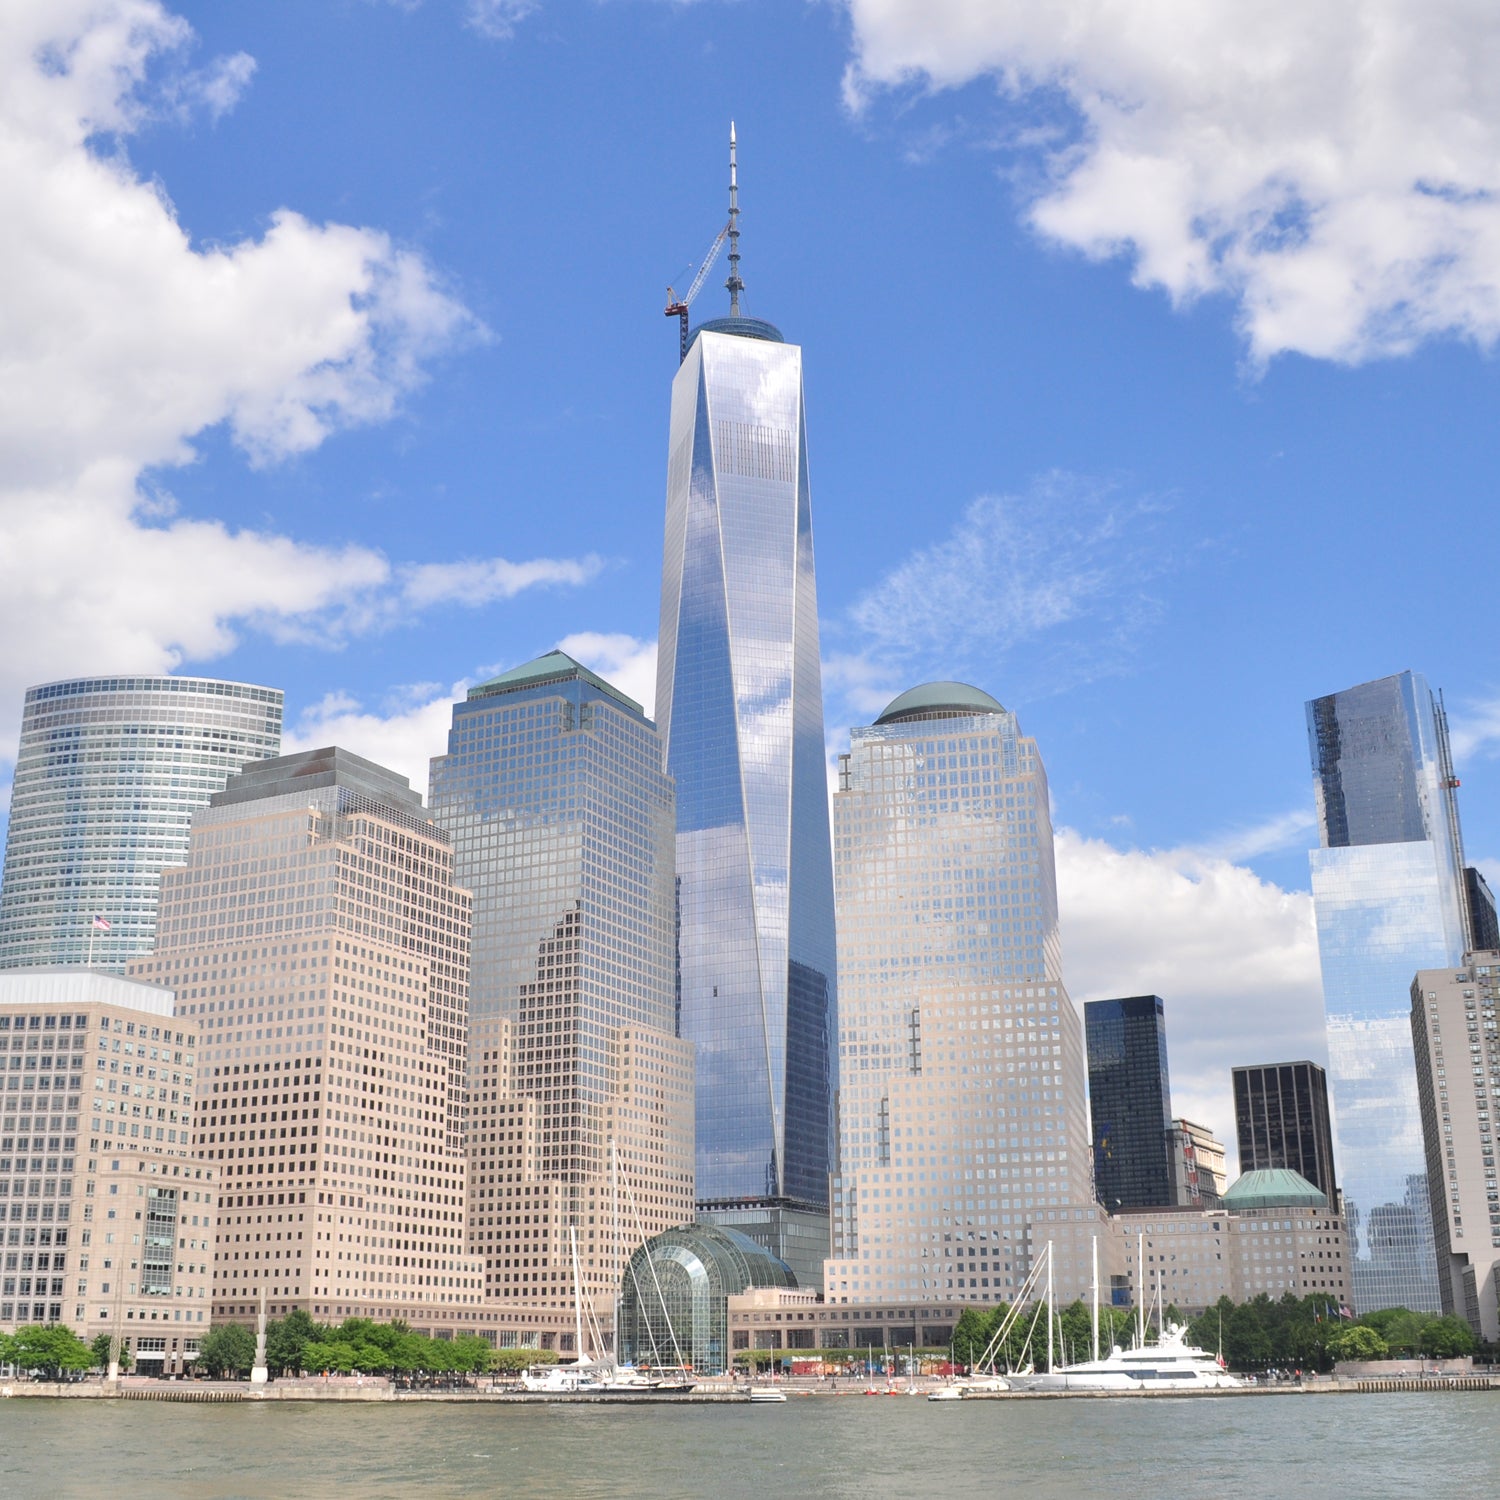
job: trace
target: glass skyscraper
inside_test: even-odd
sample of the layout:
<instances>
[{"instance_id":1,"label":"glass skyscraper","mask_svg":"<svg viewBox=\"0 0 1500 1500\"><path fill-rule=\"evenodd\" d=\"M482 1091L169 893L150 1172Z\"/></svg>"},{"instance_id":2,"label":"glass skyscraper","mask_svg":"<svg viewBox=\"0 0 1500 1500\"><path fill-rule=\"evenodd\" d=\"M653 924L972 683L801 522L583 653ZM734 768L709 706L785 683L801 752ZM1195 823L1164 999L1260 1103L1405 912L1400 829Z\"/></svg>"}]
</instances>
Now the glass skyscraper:
<instances>
[{"instance_id":1,"label":"glass skyscraper","mask_svg":"<svg viewBox=\"0 0 1500 1500\"><path fill-rule=\"evenodd\" d=\"M1232 1071L1240 1171L1283 1168L1293 1170L1323 1192L1331 1204L1336 1204L1338 1190L1332 1142L1332 1130L1325 1070L1308 1060L1287 1063L1236 1067Z\"/></svg>"},{"instance_id":2,"label":"glass skyscraper","mask_svg":"<svg viewBox=\"0 0 1500 1500\"><path fill-rule=\"evenodd\" d=\"M827 1179L832 1160L833 1031L836 1024L834 927L818 632L801 352L768 323L734 315L696 328L672 389L663 580L656 707L669 770L676 781L681 1032L697 1046L697 1190L700 1212L749 1234L815 1284L826 1252Z\"/></svg>"},{"instance_id":3,"label":"glass skyscraper","mask_svg":"<svg viewBox=\"0 0 1500 1500\"><path fill-rule=\"evenodd\" d=\"M117 676L54 682L26 690L0 893L0 968L87 963L120 973L131 958L151 950L156 923L161 870L186 858L191 817L247 763L280 754L284 694L276 689L202 678Z\"/></svg>"},{"instance_id":4,"label":"glass skyscraper","mask_svg":"<svg viewBox=\"0 0 1500 1500\"><path fill-rule=\"evenodd\" d=\"M1167 1206L1176 1201L1172 1167L1172 1116L1163 1000L1155 995L1086 1002L1084 1009L1096 1198L1112 1213L1121 1208Z\"/></svg>"},{"instance_id":5,"label":"glass skyscraper","mask_svg":"<svg viewBox=\"0 0 1500 1500\"><path fill-rule=\"evenodd\" d=\"M1062 982L1053 842L1046 776L1035 742L1021 734L1016 717L989 695L964 683L940 682L913 689L894 700L871 727L854 728L833 801L839 929L840 1171L834 1180L833 1245L824 1283L830 1302L965 1302L988 1306L1012 1300L1050 1229L1036 1243L1031 1226L1064 1220L1091 1198L1082 1025Z\"/></svg>"},{"instance_id":6,"label":"glass skyscraper","mask_svg":"<svg viewBox=\"0 0 1500 1500\"><path fill-rule=\"evenodd\" d=\"M434 819L453 839L456 881L474 897L469 1088L470 1112L471 1248L485 1257L487 1290L503 1300L572 1308L571 1230L576 1232L581 1284L590 1298L617 1291L623 1254L643 1237L690 1220L693 1211L692 1048L676 1036L674 798L656 730L639 705L562 652L553 652L474 687L454 709L447 754L432 761L430 801ZM610 1238L616 1211L610 1179L617 1168L631 1240L623 1249Z\"/></svg>"},{"instance_id":7,"label":"glass skyscraper","mask_svg":"<svg viewBox=\"0 0 1500 1500\"><path fill-rule=\"evenodd\" d=\"M1310 701L1307 718L1322 846L1310 855L1323 987L1339 1170L1354 1247L1352 1296L1359 1312L1400 1305L1433 1313L1440 1310L1409 1014L1411 977L1419 970L1459 965L1467 948L1462 852L1442 708L1419 673L1405 672Z\"/></svg>"}]
</instances>

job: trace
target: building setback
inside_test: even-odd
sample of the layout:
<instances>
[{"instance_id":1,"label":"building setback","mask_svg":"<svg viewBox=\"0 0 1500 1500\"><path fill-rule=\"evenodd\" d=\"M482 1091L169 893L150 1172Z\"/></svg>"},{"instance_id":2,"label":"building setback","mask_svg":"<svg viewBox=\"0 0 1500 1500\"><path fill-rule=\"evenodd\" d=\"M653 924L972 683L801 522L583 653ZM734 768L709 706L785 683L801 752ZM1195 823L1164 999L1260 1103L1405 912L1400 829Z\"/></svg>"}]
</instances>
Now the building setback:
<instances>
[{"instance_id":1,"label":"building setback","mask_svg":"<svg viewBox=\"0 0 1500 1500\"><path fill-rule=\"evenodd\" d=\"M0 1333L27 1323L66 1323L87 1340L109 1332L143 1373L179 1373L190 1366L210 1322L211 1265L218 1205L218 1170L193 1149L193 1102L199 1064L196 1028L173 1014L172 996L157 988L77 968L14 970L0 976L0 1250Z\"/></svg>"},{"instance_id":2,"label":"building setback","mask_svg":"<svg viewBox=\"0 0 1500 1500\"><path fill-rule=\"evenodd\" d=\"M827 1192L834 1151L831 1099L836 1063L835 946L816 597L801 352L767 321L739 316L737 210L731 206L731 314L695 328L672 387L656 711L676 792L681 1034L696 1047L696 1188L701 1216L740 1230L792 1266L802 1284L816 1284L827 1248Z\"/></svg>"},{"instance_id":3,"label":"building setback","mask_svg":"<svg viewBox=\"0 0 1500 1500\"><path fill-rule=\"evenodd\" d=\"M1419 971L1411 986L1411 1023L1438 1265L1442 1312L1464 1318L1479 1338L1492 1343L1500 1338L1500 1181L1497 1177L1495 1142L1500 1106L1500 951L1470 953L1461 968Z\"/></svg>"},{"instance_id":4,"label":"building setback","mask_svg":"<svg viewBox=\"0 0 1500 1500\"><path fill-rule=\"evenodd\" d=\"M219 1173L222 1195L213 1284L214 1317L242 1321L253 1318L263 1296L272 1317L300 1307L321 1321L401 1318L432 1331L475 1332L483 1290L482 1267L466 1258L463 1130L470 897L454 884L452 849L404 778L340 749L327 748L270 760L245 770L195 816L186 865L164 873L156 950L131 966L133 975L176 991L180 1012L201 1037L196 1147Z\"/></svg>"},{"instance_id":5,"label":"building setback","mask_svg":"<svg viewBox=\"0 0 1500 1500\"><path fill-rule=\"evenodd\" d=\"M1325 1070L1320 1065L1306 1061L1236 1067L1232 1071L1239 1162L1243 1171L1284 1167L1296 1171L1336 1204L1338 1192Z\"/></svg>"},{"instance_id":6,"label":"building setback","mask_svg":"<svg viewBox=\"0 0 1500 1500\"><path fill-rule=\"evenodd\" d=\"M1362 1312L1395 1306L1436 1313L1440 1304L1409 1017L1411 976L1418 970L1459 965L1467 948L1462 850L1445 716L1424 678L1407 671L1313 700L1306 707L1321 844L1310 856L1326 1022L1336 1144L1353 1251L1353 1303Z\"/></svg>"},{"instance_id":7,"label":"building setback","mask_svg":"<svg viewBox=\"0 0 1500 1500\"><path fill-rule=\"evenodd\" d=\"M455 708L447 755L432 761L431 813L453 840L456 878L474 894L468 1142L470 1253L484 1258L487 1296L571 1315L575 1240L582 1291L602 1310L617 1287L623 1260L641 1239L691 1219L693 1212L693 1048L676 1036L675 941L675 804L657 733L638 705L564 653L553 652L474 688Z\"/></svg>"},{"instance_id":8,"label":"building setback","mask_svg":"<svg viewBox=\"0 0 1500 1500\"><path fill-rule=\"evenodd\" d=\"M62 681L27 689L7 832L3 881L0 885L0 968L78 963L121 973L130 959L151 950L157 913L160 871L186 855L191 816L245 764L280 752L283 698L281 690L202 678L119 676Z\"/></svg>"},{"instance_id":9,"label":"building setback","mask_svg":"<svg viewBox=\"0 0 1500 1500\"><path fill-rule=\"evenodd\" d=\"M1086 1002L1084 1009L1095 1186L1095 1194L1108 1211L1173 1204L1176 1200L1172 1166L1172 1121L1163 1000L1150 995Z\"/></svg>"},{"instance_id":10,"label":"building setback","mask_svg":"<svg viewBox=\"0 0 1500 1500\"><path fill-rule=\"evenodd\" d=\"M1173 1180L1173 1202L1181 1206L1212 1208L1221 1204L1226 1185L1226 1155L1224 1145L1205 1127L1182 1117L1172 1120L1169 1138Z\"/></svg>"},{"instance_id":11,"label":"building setback","mask_svg":"<svg viewBox=\"0 0 1500 1500\"><path fill-rule=\"evenodd\" d=\"M1032 1226L1089 1193L1082 1027L1061 980L1052 831L1045 773L1035 742L1021 734L1016 717L988 694L965 684L942 682L915 688L894 700L872 726L853 729L833 800L839 924L841 1164L834 1186L834 1238L826 1273L826 1298L841 1305L884 1302L993 1304L1011 1298L1024 1280L1037 1247Z\"/></svg>"}]
</instances>

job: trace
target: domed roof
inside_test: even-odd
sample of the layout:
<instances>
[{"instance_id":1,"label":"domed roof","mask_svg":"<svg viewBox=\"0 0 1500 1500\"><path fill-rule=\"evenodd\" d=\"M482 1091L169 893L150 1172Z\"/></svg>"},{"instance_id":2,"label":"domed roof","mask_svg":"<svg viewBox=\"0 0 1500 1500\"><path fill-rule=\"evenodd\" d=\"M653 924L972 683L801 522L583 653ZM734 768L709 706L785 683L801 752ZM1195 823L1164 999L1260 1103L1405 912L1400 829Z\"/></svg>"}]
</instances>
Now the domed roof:
<instances>
[{"instance_id":1,"label":"domed roof","mask_svg":"<svg viewBox=\"0 0 1500 1500\"><path fill-rule=\"evenodd\" d=\"M921 719L967 717L979 714L1004 713L1003 705L987 693L970 685L952 681L940 681L925 684L906 691L893 700L874 722L878 725Z\"/></svg>"},{"instance_id":2,"label":"domed roof","mask_svg":"<svg viewBox=\"0 0 1500 1500\"><path fill-rule=\"evenodd\" d=\"M1225 1192L1223 1201L1226 1208L1239 1211L1282 1208L1327 1208L1327 1198L1317 1187L1298 1173L1289 1169L1276 1168L1254 1170L1244 1173Z\"/></svg>"}]
</instances>

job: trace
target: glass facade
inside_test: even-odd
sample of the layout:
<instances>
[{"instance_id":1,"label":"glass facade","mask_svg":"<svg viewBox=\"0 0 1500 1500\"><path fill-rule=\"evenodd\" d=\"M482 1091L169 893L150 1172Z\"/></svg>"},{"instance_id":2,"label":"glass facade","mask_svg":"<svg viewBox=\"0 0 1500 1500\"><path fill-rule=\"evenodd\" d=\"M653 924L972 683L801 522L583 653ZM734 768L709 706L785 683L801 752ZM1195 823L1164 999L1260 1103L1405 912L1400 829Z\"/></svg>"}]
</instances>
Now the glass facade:
<instances>
[{"instance_id":1,"label":"glass facade","mask_svg":"<svg viewBox=\"0 0 1500 1500\"><path fill-rule=\"evenodd\" d=\"M675 943L675 803L657 732L639 706L565 654L556 651L474 688L454 709L447 754L432 761L432 814L453 839L456 879L475 896L470 1016L476 1038L470 1070L472 1250L485 1256L491 1295L572 1307L571 1230L576 1230L584 1292L611 1295L619 1279L621 1256L612 1236L611 1172L617 1171L646 1235L692 1217L692 1050L676 1034Z\"/></svg>"},{"instance_id":2,"label":"glass facade","mask_svg":"<svg viewBox=\"0 0 1500 1500\"><path fill-rule=\"evenodd\" d=\"M1113 1213L1122 1208L1167 1206L1176 1202L1172 1156L1172 1121L1163 1000L1155 995L1087 1002L1084 1008L1095 1185L1097 1200Z\"/></svg>"},{"instance_id":3,"label":"glass facade","mask_svg":"<svg viewBox=\"0 0 1500 1500\"><path fill-rule=\"evenodd\" d=\"M0 968L75 963L121 972L131 958L150 950L156 925L161 869L186 857L191 816L247 762L279 755L284 695L277 689L191 677L104 677L58 682L30 688L25 698L0 893ZM95 917L110 923L107 931L94 927Z\"/></svg>"},{"instance_id":4,"label":"glass facade","mask_svg":"<svg viewBox=\"0 0 1500 1500\"><path fill-rule=\"evenodd\" d=\"M1292 1170L1317 1187L1331 1204L1336 1204L1338 1190L1332 1143L1332 1130L1325 1070L1309 1060L1279 1064L1236 1067L1232 1071L1240 1171L1280 1168Z\"/></svg>"},{"instance_id":5,"label":"glass facade","mask_svg":"<svg viewBox=\"0 0 1500 1500\"><path fill-rule=\"evenodd\" d=\"M703 1208L772 1201L823 1209L831 1160L832 1035L836 1024L834 926L810 496L799 350L765 325L730 319L698 331L673 383L657 702L667 765L676 782L681 1034L695 1044L697 1063L697 1195Z\"/></svg>"},{"instance_id":6,"label":"glass facade","mask_svg":"<svg viewBox=\"0 0 1500 1500\"><path fill-rule=\"evenodd\" d=\"M963 1301L988 1306L1011 1298L1031 1266L1031 1224L1055 1223L1090 1198L1082 1025L1061 980L1055 871L1046 775L1034 741L1022 735L1014 715L974 688L949 682L898 697L874 726L854 729L833 800L840 952L840 1170L834 1189L833 1252L824 1274L827 1300L842 1303Z\"/></svg>"},{"instance_id":7,"label":"glass facade","mask_svg":"<svg viewBox=\"0 0 1500 1500\"><path fill-rule=\"evenodd\" d=\"M1411 979L1418 969L1457 965L1465 950L1462 856L1442 711L1421 675L1407 672L1313 700L1306 707L1322 846L1310 855L1324 997L1338 1159L1354 1253L1352 1294L1358 1311L1398 1305L1436 1313L1439 1301L1409 1015Z\"/></svg>"}]
</instances>

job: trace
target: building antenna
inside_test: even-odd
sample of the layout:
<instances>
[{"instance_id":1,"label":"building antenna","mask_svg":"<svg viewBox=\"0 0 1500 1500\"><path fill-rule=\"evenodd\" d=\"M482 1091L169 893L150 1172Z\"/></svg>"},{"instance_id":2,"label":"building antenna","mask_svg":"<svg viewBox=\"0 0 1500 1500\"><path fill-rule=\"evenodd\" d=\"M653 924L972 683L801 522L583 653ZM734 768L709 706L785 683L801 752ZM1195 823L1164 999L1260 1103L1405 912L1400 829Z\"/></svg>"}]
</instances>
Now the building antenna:
<instances>
[{"instance_id":1,"label":"building antenna","mask_svg":"<svg viewBox=\"0 0 1500 1500\"><path fill-rule=\"evenodd\" d=\"M729 276L725 284L730 294L730 316L740 317L740 294L745 289L739 273L739 220L737 173L737 146L735 125L731 120L730 141L730 173L728 235L729 243Z\"/></svg>"}]
</instances>

